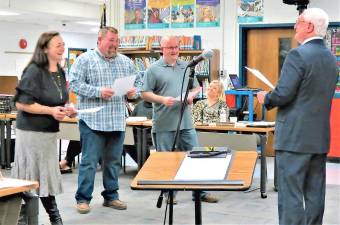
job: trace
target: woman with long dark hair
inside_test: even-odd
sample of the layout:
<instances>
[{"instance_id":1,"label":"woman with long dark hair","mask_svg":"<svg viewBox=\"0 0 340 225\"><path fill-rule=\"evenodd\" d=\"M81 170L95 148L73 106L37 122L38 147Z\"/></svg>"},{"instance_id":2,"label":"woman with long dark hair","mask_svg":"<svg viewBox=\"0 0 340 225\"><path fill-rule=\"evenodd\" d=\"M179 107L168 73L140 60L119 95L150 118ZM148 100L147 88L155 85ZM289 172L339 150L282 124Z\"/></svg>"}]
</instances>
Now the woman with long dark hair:
<instances>
[{"instance_id":1,"label":"woman with long dark hair","mask_svg":"<svg viewBox=\"0 0 340 225\"><path fill-rule=\"evenodd\" d=\"M14 98L18 112L16 124L15 162L12 171L12 176L16 178L39 181L39 189L25 192L23 197L25 203L22 208L18 224L38 224L38 199L39 197L45 209L48 214L52 225L62 225L63 223L56 204L55 195L62 193L61 175L60 175L57 152L57 133L59 130L59 123L66 115L71 116L75 115L75 109L64 106L68 99L68 94L66 86L65 74L59 64L62 58L64 51L64 44L63 40L58 32L51 31L41 34L34 51L32 58L23 72L21 80L16 88L16 94Z\"/></svg>"}]
</instances>

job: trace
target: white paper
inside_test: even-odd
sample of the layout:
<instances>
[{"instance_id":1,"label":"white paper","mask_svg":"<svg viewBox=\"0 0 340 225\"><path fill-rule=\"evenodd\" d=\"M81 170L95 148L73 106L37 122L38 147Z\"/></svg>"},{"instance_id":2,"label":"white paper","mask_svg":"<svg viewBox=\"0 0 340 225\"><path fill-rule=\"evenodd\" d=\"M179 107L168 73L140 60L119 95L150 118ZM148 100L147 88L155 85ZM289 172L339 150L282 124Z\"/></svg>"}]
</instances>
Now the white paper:
<instances>
[{"instance_id":1,"label":"white paper","mask_svg":"<svg viewBox=\"0 0 340 225\"><path fill-rule=\"evenodd\" d=\"M228 154L225 158L212 158L214 157L206 158L191 158L187 156L184 159L174 179L175 180L195 181L216 180L225 180L226 173L231 159L232 154Z\"/></svg>"},{"instance_id":2,"label":"white paper","mask_svg":"<svg viewBox=\"0 0 340 225\"><path fill-rule=\"evenodd\" d=\"M2 178L4 179L0 180L0 189L3 188L17 187L28 186L34 184L34 182L30 181L22 180L7 178Z\"/></svg>"},{"instance_id":3,"label":"white paper","mask_svg":"<svg viewBox=\"0 0 340 225\"><path fill-rule=\"evenodd\" d=\"M94 113L99 111L105 107L103 106L99 106L101 107L96 107L87 109L77 110L77 113Z\"/></svg>"},{"instance_id":4,"label":"white paper","mask_svg":"<svg viewBox=\"0 0 340 225\"><path fill-rule=\"evenodd\" d=\"M124 95L133 87L136 76L134 75L126 77L116 79L114 83L112 88L114 92L114 96L122 96Z\"/></svg>"},{"instance_id":5,"label":"white paper","mask_svg":"<svg viewBox=\"0 0 340 225\"><path fill-rule=\"evenodd\" d=\"M249 125L262 127L260 126L275 126L275 122L267 121L255 121L253 122L249 122L248 126Z\"/></svg>"},{"instance_id":6,"label":"white paper","mask_svg":"<svg viewBox=\"0 0 340 225\"><path fill-rule=\"evenodd\" d=\"M274 89L275 88L273 84L259 71L258 70L247 67L244 67L248 70L259 79L272 89Z\"/></svg>"},{"instance_id":7,"label":"white paper","mask_svg":"<svg viewBox=\"0 0 340 225\"><path fill-rule=\"evenodd\" d=\"M188 97L188 98L195 97L193 92L189 92ZM181 99L181 95L177 96L175 99L176 101L180 101ZM185 92L182 93L182 98L186 97L185 96Z\"/></svg>"}]
</instances>

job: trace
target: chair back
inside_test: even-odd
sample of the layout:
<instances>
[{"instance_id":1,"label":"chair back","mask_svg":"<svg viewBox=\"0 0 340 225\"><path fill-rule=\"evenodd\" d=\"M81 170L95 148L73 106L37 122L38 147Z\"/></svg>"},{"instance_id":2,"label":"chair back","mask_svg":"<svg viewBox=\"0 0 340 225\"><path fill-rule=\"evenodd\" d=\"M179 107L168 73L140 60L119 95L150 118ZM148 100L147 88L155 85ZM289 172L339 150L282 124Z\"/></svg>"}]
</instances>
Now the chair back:
<instances>
[{"instance_id":1,"label":"chair back","mask_svg":"<svg viewBox=\"0 0 340 225\"><path fill-rule=\"evenodd\" d=\"M135 145L133 130L133 127L127 126L126 127L125 134L124 145Z\"/></svg>"},{"instance_id":2,"label":"chair back","mask_svg":"<svg viewBox=\"0 0 340 225\"><path fill-rule=\"evenodd\" d=\"M256 151L257 147L257 138L255 134L231 134L225 133L207 132L203 132L197 131L198 140L200 145L200 146L205 147L209 146L210 147L227 147L233 150L243 151Z\"/></svg>"}]
</instances>

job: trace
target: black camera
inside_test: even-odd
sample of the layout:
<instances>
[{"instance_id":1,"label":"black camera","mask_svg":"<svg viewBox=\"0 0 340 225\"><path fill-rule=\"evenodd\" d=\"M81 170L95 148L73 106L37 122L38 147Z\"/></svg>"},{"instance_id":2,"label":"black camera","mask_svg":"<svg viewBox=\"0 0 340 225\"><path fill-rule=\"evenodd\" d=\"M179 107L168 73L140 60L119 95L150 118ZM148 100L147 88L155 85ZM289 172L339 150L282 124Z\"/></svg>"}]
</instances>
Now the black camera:
<instances>
[{"instance_id":1,"label":"black camera","mask_svg":"<svg viewBox=\"0 0 340 225\"><path fill-rule=\"evenodd\" d=\"M283 0L283 3L291 5L307 5L309 4L309 0Z\"/></svg>"},{"instance_id":2,"label":"black camera","mask_svg":"<svg viewBox=\"0 0 340 225\"><path fill-rule=\"evenodd\" d=\"M302 13L304 9L306 9L309 3L309 0L283 0L283 3L291 5L297 5L297 9L299 12L300 15Z\"/></svg>"}]
</instances>

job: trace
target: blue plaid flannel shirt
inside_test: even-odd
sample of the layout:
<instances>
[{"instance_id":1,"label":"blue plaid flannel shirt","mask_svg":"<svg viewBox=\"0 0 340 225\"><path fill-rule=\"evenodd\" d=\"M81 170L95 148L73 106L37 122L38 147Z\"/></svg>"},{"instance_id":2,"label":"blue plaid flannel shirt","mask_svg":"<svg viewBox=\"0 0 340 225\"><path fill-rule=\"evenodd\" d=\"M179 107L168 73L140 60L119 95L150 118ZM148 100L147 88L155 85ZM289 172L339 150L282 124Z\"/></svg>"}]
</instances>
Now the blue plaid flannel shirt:
<instances>
[{"instance_id":1,"label":"blue plaid flannel shirt","mask_svg":"<svg viewBox=\"0 0 340 225\"><path fill-rule=\"evenodd\" d=\"M134 63L127 57L118 53L117 56L111 59L106 59L97 49L86 52L79 56L71 67L69 77L70 77L69 86L72 91L77 95L77 109L87 109L101 106L105 106L103 109L95 113L81 113L78 115L79 119L83 120L91 129L101 131L125 131L125 117L126 115L125 96L114 96L109 100L103 100L101 97L100 88L105 87L112 87L115 79L133 75L138 75Z\"/></svg>"}]
</instances>

